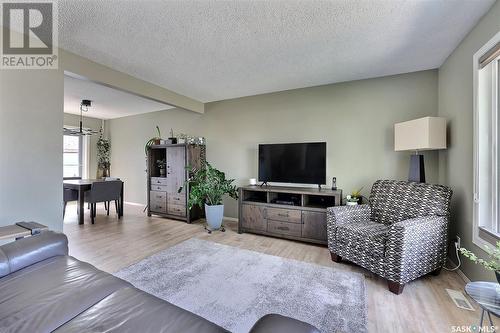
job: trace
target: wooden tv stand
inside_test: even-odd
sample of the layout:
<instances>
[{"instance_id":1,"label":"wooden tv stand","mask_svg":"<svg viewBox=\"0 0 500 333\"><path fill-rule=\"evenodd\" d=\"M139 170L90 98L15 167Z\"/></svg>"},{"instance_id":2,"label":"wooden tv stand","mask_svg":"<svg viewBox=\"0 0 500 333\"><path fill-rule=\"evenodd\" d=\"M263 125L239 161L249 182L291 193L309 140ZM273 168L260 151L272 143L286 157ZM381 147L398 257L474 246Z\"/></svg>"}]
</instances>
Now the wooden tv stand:
<instances>
[{"instance_id":1,"label":"wooden tv stand","mask_svg":"<svg viewBox=\"0 0 500 333\"><path fill-rule=\"evenodd\" d=\"M341 205L342 190L338 190L311 188L267 186L253 186L239 187L239 210L238 233L246 232L321 244L327 244L326 217L326 207Z\"/></svg>"}]
</instances>

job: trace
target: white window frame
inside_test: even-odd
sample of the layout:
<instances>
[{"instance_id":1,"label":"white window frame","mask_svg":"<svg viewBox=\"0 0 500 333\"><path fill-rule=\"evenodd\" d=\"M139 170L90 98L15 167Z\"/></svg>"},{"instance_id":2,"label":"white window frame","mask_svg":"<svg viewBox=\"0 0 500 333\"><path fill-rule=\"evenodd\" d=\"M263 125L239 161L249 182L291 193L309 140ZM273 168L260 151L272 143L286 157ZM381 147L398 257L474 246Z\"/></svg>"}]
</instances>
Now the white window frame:
<instances>
[{"instance_id":1,"label":"white window frame","mask_svg":"<svg viewBox=\"0 0 500 333\"><path fill-rule=\"evenodd\" d=\"M80 177L84 179L88 179L89 177L90 161L90 136L82 136L80 137L79 138L79 169ZM64 126L67 127L71 127L69 126Z\"/></svg>"},{"instance_id":2,"label":"white window frame","mask_svg":"<svg viewBox=\"0 0 500 333\"><path fill-rule=\"evenodd\" d=\"M493 141L491 149L492 163L492 170L496 170L492 174L492 184L493 188L491 197L484 200L491 200L492 204L492 220L491 224L495 227L487 229L481 226L481 222L479 216L479 207L481 199L479 195L479 103L479 59L496 45L500 40L500 31L495 36L476 52L473 57L473 239L473 243L483 249L490 247L494 241L500 239L500 227L498 197L498 181L500 176L499 167L498 144L500 143L497 126L499 113L498 97L498 86L493 90L492 99L492 104L496 111L492 116L492 136L498 139ZM498 61L496 61L494 73L494 85L498 84L499 80L498 75L499 71L498 66Z\"/></svg>"}]
</instances>

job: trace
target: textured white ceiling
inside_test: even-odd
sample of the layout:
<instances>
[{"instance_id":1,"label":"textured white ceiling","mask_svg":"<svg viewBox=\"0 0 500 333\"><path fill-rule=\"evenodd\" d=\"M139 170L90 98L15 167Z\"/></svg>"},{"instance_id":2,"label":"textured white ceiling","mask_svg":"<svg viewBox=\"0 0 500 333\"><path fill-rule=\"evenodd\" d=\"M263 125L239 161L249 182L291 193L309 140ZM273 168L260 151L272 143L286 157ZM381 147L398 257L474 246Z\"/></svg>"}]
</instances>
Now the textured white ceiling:
<instances>
[{"instance_id":1,"label":"textured white ceiling","mask_svg":"<svg viewBox=\"0 0 500 333\"><path fill-rule=\"evenodd\" d=\"M397 1L376 0L368 1L339 0L331 1L177 1L59 0L59 42L63 48L113 68L204 102L290 89L437 68L492 5L494 0L423 1L419 0Z\"/></svg>"},{"instance_id":2,"label":"textured white ceiling","mask_svg":"<svg viewBox=\"0 0 500 333\"><path fill-rule=\"evenodd\" d=\"M110 119L127 116L169 109L174 107L168 105L149 100L132 94L121 91L88 81L75 78L68 76L64 76L64 112L79 115L80 111L80 104L82 99L90 99L92 102L92 107L83 115L90 117L101 119Z\"/></svg>"}]
</instances>

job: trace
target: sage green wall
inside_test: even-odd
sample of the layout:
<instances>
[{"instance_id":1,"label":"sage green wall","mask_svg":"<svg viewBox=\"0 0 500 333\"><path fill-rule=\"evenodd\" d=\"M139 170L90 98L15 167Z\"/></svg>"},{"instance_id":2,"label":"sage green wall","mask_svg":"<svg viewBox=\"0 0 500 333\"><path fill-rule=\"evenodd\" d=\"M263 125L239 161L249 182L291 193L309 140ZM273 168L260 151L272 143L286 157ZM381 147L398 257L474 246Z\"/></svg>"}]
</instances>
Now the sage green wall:
<instances>
[{"instance_id":1,"label":"sage green wall","mask_svg":"<svg viewBox=\"0 0 500 333\"><path fill-rule=\"evenodd\" d=\"M94 135L90 136L89 148L89 178L96 178L97 168L97 142L99 138L99 133ZM96 131L100 130L102 124L102 120L100 119L88 117L83 117L83 126L91 129ZM64 125L79 127L80 116L72 114L64 113Z\"/></svg>"},{"instance_id":2,"label":"sage green wall","mask_svg":"<svg viewBox=\"0 0 500 333\"><path fill-rule=\"evenodd\" d=\"M0 173L0 225L8 225L20 221L35 221L47 225L51 230L62 231L62 137L63 115L63 70L27 70L0 70L0 150L1 154Z\"/></svg>"},{"instance_id":3,"label":"sage green wall","mask_svg":"<svg viewBox=\"0 0 500 333\"><path fill-rule=\"evenodd\" d=\"M166 137L171 126L176 133L181 132L198 135L204 135L207 139L207 157L216 167L226 172L228 177L235 178L238 185L247 184L249 178L257 177L257 147L259 143L322 141L327 141L327 184L331 187L331 177L336 176L339 188L349 192L362 186L367 195L374 180L382 178L407 179L409 153L393 151L393 123L431 115L437 115L438 98L437 91L437 71L432 70L387 77L293 90L209 103L205 107L205 114L201 115L179 110L170 110L110 120L109 125L112 148L112 162L115 175L126 180L126 200L145 204L146 200L146 180L143 147L148 138L154 136L154 128L157 123ZM430 182L438 182L438 156L435 151L426 154L426 167L427 177ZM236 201L226 200L225 216L237 217Z\"/></svg>"},{"instance_id":4,"label":"sage green wall","mask_svg":"<svg viewBox=\"0 0 500 333\"><path fill-rule=\"evenodd\" d=\"M111 143L111 172L113 176L119 177L125 181L125 201L129 202L146 204L146 162L144 148L145 143L151 138L157 136L155 126L158 125L161 129L162 137L168 137L171 127L178 133L198 134L202 131L200 129L202 114L178 109L169 109L169 110L109 120L105 121L107 126Z\"/></svg>"},{"instance_id":5,"label":"sage green wall","mask_svg":"<svg viewBox=\"0 0 500 333\"><path fill-rule=\"evenodd\" d=\"M439 69L439 116L446 117L449 122L449 149L439 152L439 182L450 186L453 190L451 236L460 235L462 242L462 246L478 253L485 253L472 243L473 178L473 54L480 48L500 30L500 2L496 2L490 10L460 44ZM494 279L494 274L486 271L468 261L463 261L462 271L472 280Z\"/></svg>"}]
</instances>

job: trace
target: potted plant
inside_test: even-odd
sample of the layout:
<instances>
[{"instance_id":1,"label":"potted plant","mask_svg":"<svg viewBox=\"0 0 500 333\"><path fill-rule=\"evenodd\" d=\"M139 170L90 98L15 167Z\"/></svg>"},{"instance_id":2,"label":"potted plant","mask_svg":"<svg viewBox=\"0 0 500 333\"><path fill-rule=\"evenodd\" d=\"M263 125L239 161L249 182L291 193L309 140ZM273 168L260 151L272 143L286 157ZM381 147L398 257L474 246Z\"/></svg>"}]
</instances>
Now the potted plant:
<instances>
[{"instance_id":1,"label":"potted plant","mask_svg":"<svg viewBox=\"0 0 500 333\"><path fill-rule=\"evenodd\" d=\"M107 139L103 138L102 128L101 133L96 145L97 147L97 162L98 166L97 175L97 179L111 176L110 175L110 141Z\"/></svg>"},{"instance_id":2,"label":"potted plant","mask_svg":"<svg viewBox=\"0 0 500 333\"><path fill-rule=\"evenodd\" d=\"M465 257L469 259L475 263L484 266L488 270L494 271L496 276L497 282L500 283L500 241L498 241L495 248L491 248L485 245L488 256L487 260L479 258L472 252L464 248L460 248L460 253Z\"/></svg>"},{"instance_id":3,"label":"potted plant","mask_svg":"<svg viewBox=\"0 0 500 333\"><path fill-rule=\"evenodd\" d=\"M174 133L172 128L170 131L170 136L169 139L168 137L169 143L173 144L177 144L177 137L174 137Z\"/></svg>"},{"instance_id":4,"label":"potted plant","mask_svg":"<svg viewBox=\"0 0 500 333\"><path fill-rule=\"evenodd\" d=\"M156 160L158 161L156 162L160 172L160 176L163 177L165 177L166 171L166 160L164 159L160 160Z\"/></svg>"},{"instance_id":5,"label":"potted plant","mask_svg":"<svg viewBox=\"0 0 500 333\"><path fill-rule=\"evenodd\" d=\"M156 126L156 129L158 136L152 138L148 140L146 144L145 145L145 153L147 156L148 148L149 146L154 145L159 145L161 141L161 133L159 127L160 126Z\"/></svg>"},{"instance_id":6,"label":"potted plant","mask_svg":"<svg viewBox=\"0 0 500 333\"><path fill-rule=\"evenodd\" d=\"M351 193L351 194L346 196L346 205L357 205L362 203L362 198L361 191L363 188L362 186L361 188L352 192Z\"/></svg>"},{"instance_id":7,"label":"potted plant","mask_svg":"<svg viewBox=\"0 0 500 333\"><path fill-rule=\"evenodd\" d=\"M193 168L189 168L192 175L186 182L190 187L188 206L190 210L195 206L205 207L206 220L210 230L217 230L221 228L224 209L223 198L226 194L234 199L238 199L238 195L236 186L232 184L235 179L226 179L225 173L215 168L209 162L204 162L202 166L198 169ZM178 191L182 191L182 186Z\"/></svg>"}]
</instances>

